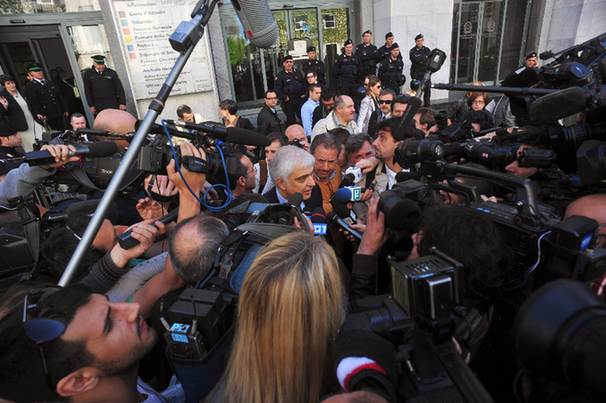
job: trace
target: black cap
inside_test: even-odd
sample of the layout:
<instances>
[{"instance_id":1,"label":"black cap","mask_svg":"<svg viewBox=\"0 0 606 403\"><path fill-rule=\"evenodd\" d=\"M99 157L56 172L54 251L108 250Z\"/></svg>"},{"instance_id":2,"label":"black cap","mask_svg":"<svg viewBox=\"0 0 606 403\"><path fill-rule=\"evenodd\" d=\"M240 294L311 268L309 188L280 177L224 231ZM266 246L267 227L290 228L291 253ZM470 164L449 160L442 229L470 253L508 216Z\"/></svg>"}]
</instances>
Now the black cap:
<instances>
[{"instance_id":1,"label":"black cap","mask_svg":"<svg viewBox=\"0 0 606 403\"><path fill-rule=\"evenodd\" d=\"M307 52L315 52L316 50L317 49L313 46L309 46L308 48L307 46Z\"/></svg>"},{"instance_id":2,"label":"black cap","mask_svg":"<svg viewBox=\"0 0 606 403\"><path fill-rule=\"evenodd\" d=\"M7 75L1 75L0 78L0 84L4 86L7 81L15 82L14 81L14 80L11 76Z\"/></svg>"},{"instance_id":3,"label":"black cap","mask_svg":"<svg viewBox=\"0 0 606 403\"><path fill-rule=\"evenodd\" d=\"M102 55L95 55L91 56L91 60L92 59L94 63L99 64L105 64L105 61L106 57Z\"/></svg>"},{"instance_id":4,"label":"black cap","mask_svg":"<svg viewBox=\"0 0 606 403\"><path fill-rule=\"evenodd\" d=\"M346 46L353 43L351 39L348 39L345 41L343 46Z\"/></svg>"},{"instance_id":5,"label":"black cap","mask_svg":"<svg viewBox=\"0 0 606 403\"><path fill-rule=\"evenodd\" d=\"M389 39L387 38L392 37L394 36L392 32L391 31L385 34L385 39Z\"/></svg>"},{"instance_id":6,"label":"black cap","mask_svg":"<svg viewBox=\"0 0 606 403\"><path fill-rule=\"evenodd\" d=\"M525 56L525 60L527 60L531 58L535 58L537 57L537 53L533 51L529 53Z\"/></svg>"},{"instance_id":7,"label":"black cap","mask_svg":"<svg viewBox=\"0 0 606 403\"><path fill-rule=\"evenodd\" d=\"M399 48L399 46L397 42L395 42L390 46L390 50L392 49Z\"/></svg>"},{"instance_id":8,"label":"black cap","mask_svg":"<svg viewBox=\"0 0 606 403\"><path fill-rule=\"evenodd\" d=\"M283 58L282 62L284 62L288 60L293 60L293 59L292 55L287 55Z\"/></svg>"},{"instance_id":9,"label":"black cap","mask_svg":"<svg viewBox=\"0 0 606 403\"><path fill-rule=\"evenodd\" d=\"M28 72L33 72L42 71L42 67L39 63L35 62L25 65Z\"/></svg>"},{"instance_id":10,"label":"black cap","mask_svg":"<svg viewBox=\"0 0 606 403\"><path fill-rule=\"evenodd\" d=\"M419 34L415 36L415 41L421 39L425 38L424 37L422 33L421 35L419 32Z\"/></svg>"},{"instance_id":11,"label":"black cap","mask_svg":"<svg viewBox=\"0 0 606 403\"><path fill-rule=\"evenodd\" d=\"M371 30L367 30L363 32L362 36L365 36L363 35L368 34L372 35L372 31Z\"/></svg>"}]
</instances>

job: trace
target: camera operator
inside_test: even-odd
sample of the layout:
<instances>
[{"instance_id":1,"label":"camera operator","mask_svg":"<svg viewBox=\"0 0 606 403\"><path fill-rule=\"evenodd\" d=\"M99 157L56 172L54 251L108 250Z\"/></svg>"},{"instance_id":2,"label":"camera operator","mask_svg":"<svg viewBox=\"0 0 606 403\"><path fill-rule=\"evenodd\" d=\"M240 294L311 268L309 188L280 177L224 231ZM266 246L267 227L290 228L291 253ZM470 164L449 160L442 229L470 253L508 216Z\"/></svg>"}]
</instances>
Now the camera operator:
<instances>
[{"instance_id":1,"label":"camera operator","mask_svg":"<svg viewBox=\"0 0 606 403\"><path fill-rule=\"evenodd\" d=\"M290 145L294 145L298 146L302 148L306 151L309 151L309 141L305 133L303 126L297 124L293 124L288 126L285 132L285 136L286 136Z\"/></svg>"},{"instance_id":2,"label":"camera operator","mask_svg":"<svg viewBox=\"0 0 606 403\"><path fill-rule=\"evenodd\" d=\"M582 216L590 218L596 221L599 224L597 236L596 246L602 248L606 248L606 194L594 194L581 197L570 203L566 209L564 219L573 216Z\"/></svg>"},{"instance_id":3,"label":"camera operator","mask_svg":"<svg viewBox=\"0 0 606 403\"><path fill-rule=\"evenodd\" d=\"M83 129L87 127L87 124L85 116L80 113L73 113L70 117L69 121L71 129L75 131L79 129Z\"/></svg>"},{"instance_id":4,"label":"camera operator","mask_svg":"<svg viewBox=\"0 0 606 403\"><path fill-rule=\"evenodd\" d=\"M492 340L486 337L493 323L495 299L508 269L507 254L501 234L495 224L486 218L478 215L463 207L440 207L426 211L419 231L412 235L413 247L407 259L412 260L429 254L432 247L434 247L462 264L464 286L463 301L466 311L463 317L468 325L463 332L455 333L455 343L464 358L469 359L473 362L477 355L482 359L491 360L481 351L490 351ZM370 202L367 227L355 257L352 273L352 294L357 297L368 295L376 288L376 279L379 267L377 255L386 239L383 214L378 209L378 199Z\"/></svg>"},{"instance_id":5,"label":"camera operator","mask_svg":"<svg viewBox=\"0 0 606 403\"><path fill-rule=\"evenodd\" d=\"M69 156L69 153L75 151L74 146L58 145L44 145L40 150L46 150L54 157L56 162L52 164L43 166L31 166L24 162L16 168L9 170L6 175L0 178L0 204L7 205L9 199L30 195L36 187L44 182L44 180L56 173L56 169L65 165L71 162L80 161L80 156ZM13 154L4 152L0 158L13 158Z\"/></svg>"},{"instance_id":6,"label":"camera operator","mask_svg":"<svg viewBox=\"0 0 606 403\"><path fill-rule=\"evenodd\" d=\"M269 167L275 155L280 148L281 147L287 145L288 140L282 133L274 132L267 136L271 144L265 147L264 152L265 158L254 164L255 172L255 186L254 193L263 194L270 190L274 185L271 175L269 175Z\"/></svg>"},{"instance_id":7,"label":"camera operator","mask_svg":"<svg viewBox=\"0 0 606 403\"><path fill-rule=\"evenodd\" d=\"M329 353L345 317L346 307L345 289L334 252L321 238L314 238L301 231L296 231L273 240L261 250L245 276L239 299L236 331L228 365L222 379L208 398L206 402L242 402L253 403L276 402L315 402L328 393L335 391L337 387L330 384L329 380L334 377L328 370L332 357Z\"/></svg>"},{"instance_id":8,"label":"camera operator","mask_svg":"<svg viewBox=\"0 0 606 403\"><path fill-rule=\"evenodd\" d=\"M309 212L322 207L322 197L320 189L316 185L313 175L315 160L313 156L306 151L296 146L283 146L276 154L270 167L270 173L275 185L273 188L263 195L269 203L286 203L296 198L299 193L302 197L301 208Z\"/></svg>"},{"instance_id":9,"label":"camera operator","mask_svg":"<svg viewBox=\"0 0 606 403\"><path fill-rule=\"evenodd\" d=\"M434 113L431 109L422 107L424 108L419 108L413 119L414 119L415 125L417 129L422 131L426 137L437 131L437 127L435 119Z\"/></svg>"}]
</instances>

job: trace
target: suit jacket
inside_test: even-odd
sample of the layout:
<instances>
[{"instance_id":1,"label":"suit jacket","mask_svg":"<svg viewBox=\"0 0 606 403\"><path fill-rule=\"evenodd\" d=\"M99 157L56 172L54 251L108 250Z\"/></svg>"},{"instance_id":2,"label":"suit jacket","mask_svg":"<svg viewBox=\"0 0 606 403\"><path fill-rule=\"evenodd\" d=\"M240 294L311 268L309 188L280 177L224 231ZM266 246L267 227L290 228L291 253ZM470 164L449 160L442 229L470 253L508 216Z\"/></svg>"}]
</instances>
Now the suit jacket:
<instances>
[{"instance_id":1,"label":"suit jacket","mask_svg":"<svg viewBox=\"0 0 606 403\"><path fill-rule=\"evenodd\" d=\"M24 86L24 96L28 104L33 117L37 120L37 114L43 115L49 118L58 118L62 117L64 113L68 111L68 107L60 94L60 92L55 83L47 79L45 86L35 80L32 80Z\"/></svg>"},{"instance_id":2,"label":"suit jacket","mask_svg":"<svg viewBox=\"0 0 606 403\"><path fill-rule=\"evenodd\" d=\"M267 135L273 132L283 132L284 128L283 123L278 117L277 112L275 113L266 105L264 104L259 113L257 119L258 132L262 134Z\"/></svg>"},{"instance_id":3,"label":"suit jacket","mask_svg":"<svg viewBox=\"0 0 606 403\"><path fill-rule=\"evenodd\" d=\"M318 208L322 208L322 196L320 188L316 185L312 191L311 197L307 200L303 200L304 207L304 211L313 211ZM266 193L262 195L267 199L268 203L280 203L277 193L277 188L278 187L274 186Z\"/></svg>"}]
</instances>

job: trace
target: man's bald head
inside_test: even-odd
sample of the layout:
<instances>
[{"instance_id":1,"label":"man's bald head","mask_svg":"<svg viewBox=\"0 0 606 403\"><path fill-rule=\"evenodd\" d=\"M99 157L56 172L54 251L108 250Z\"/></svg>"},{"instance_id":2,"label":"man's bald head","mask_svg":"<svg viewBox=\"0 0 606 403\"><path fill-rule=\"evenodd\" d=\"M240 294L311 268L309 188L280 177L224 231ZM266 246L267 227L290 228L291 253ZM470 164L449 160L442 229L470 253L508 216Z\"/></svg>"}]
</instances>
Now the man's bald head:
<instances>
[{"instance_id":1,"label":"man's bald head","mask_svg":"<svg viewBox=\"0 0 606 403\"><path fill-rule=\"evenodd\" d=\"M584 196L572 202L566 209L565 218L576 215L579 216L584 216L595 220L599 224L606 224L606 194L594 194L592 195Z\"/></svg>"},{"instance_id":2,"label":"man's bald head","mask_svg":"<svg viewBox=\"0 0 606 403\"><path fill-rule=\"evenodd\" d=\"M135 132L135 124L138 120L132 115L125 111L114 109L105 109L97 115L94 121L93 128L96 129L104 130L115 133L127 134Z\"/></svg>"},{"instance_id":3,"label":"man's bald head","mask_svg":"<svg viewBox=\"0 0 606 403\"><path fill-rule=\"evenodd\" d=\"M304 129L301 125L297 124L292 124L286 129L285 134L288 139L289 143L291 143L295 141L300 143L306 151L309 151L309 143Z\"/></svg>"}]
</instances>

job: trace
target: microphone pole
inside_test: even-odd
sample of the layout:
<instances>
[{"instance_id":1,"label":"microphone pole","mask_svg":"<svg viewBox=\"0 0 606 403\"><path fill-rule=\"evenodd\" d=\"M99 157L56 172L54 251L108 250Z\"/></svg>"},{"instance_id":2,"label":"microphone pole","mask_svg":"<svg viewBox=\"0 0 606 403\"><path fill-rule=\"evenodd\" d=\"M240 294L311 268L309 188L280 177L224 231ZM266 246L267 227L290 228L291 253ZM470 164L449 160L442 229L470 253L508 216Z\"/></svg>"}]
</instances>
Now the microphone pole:
<instances>
[{"instance_id":1,"label":"microphone pole","mask_svg":"<svg viewBox=\"0 0 606 403\"><path fill-rule=\"evenodd\" d=\"M216 5L219 0L200 0L194 8L191 14L191 21L182 21L169 39L172 48L180 53L172 68L155 98L150 102L148 109L131 142L126 153L107 188L76 249L57 285L64 287L69 283L84 255L92 243L108 209L131 165L135 160L149 130L159 115L163 111L166 101L180 74L198 42L203 36L204 30Z\"/></svg>"}]
</instances>

